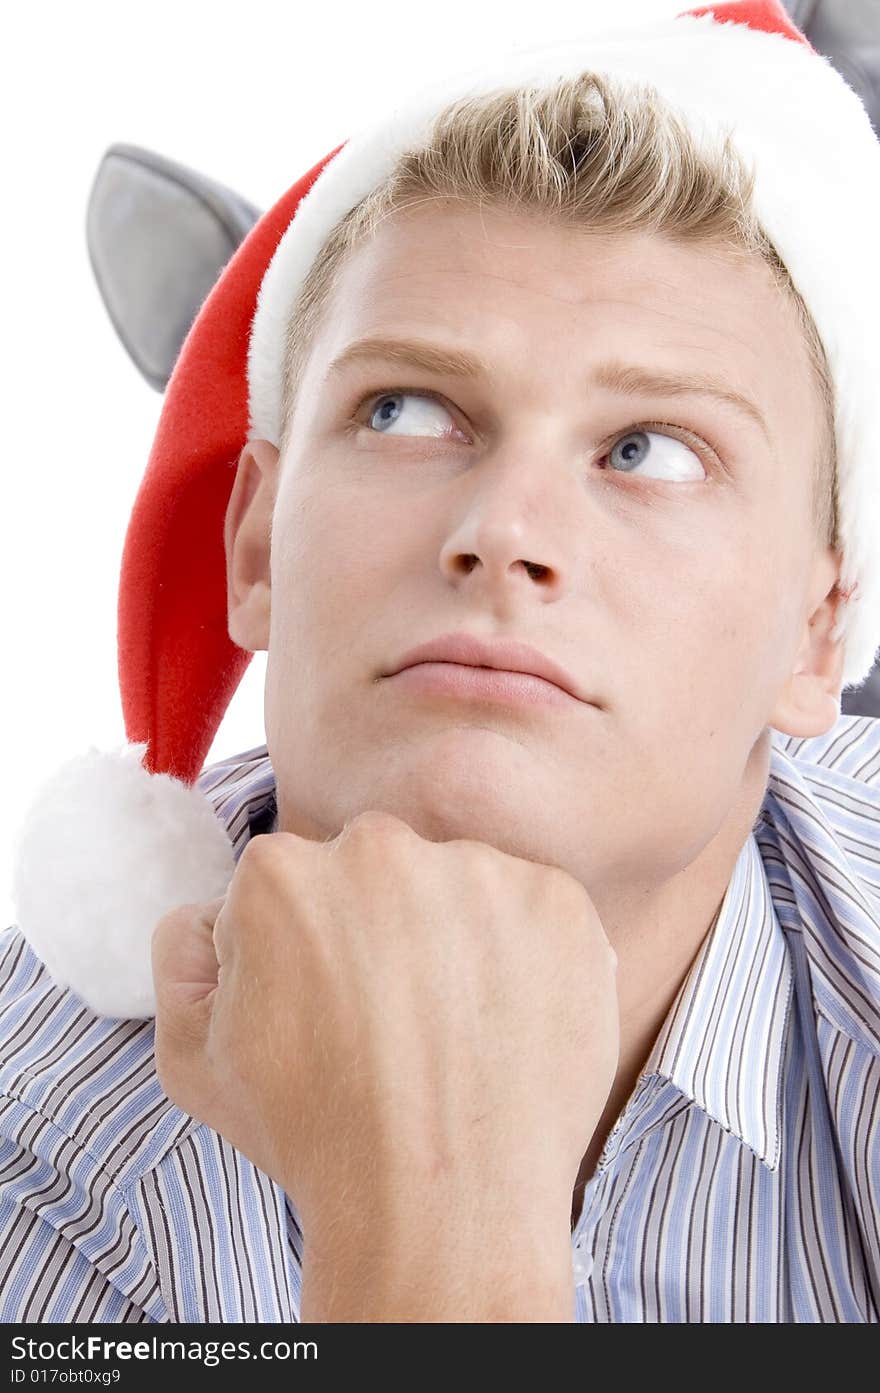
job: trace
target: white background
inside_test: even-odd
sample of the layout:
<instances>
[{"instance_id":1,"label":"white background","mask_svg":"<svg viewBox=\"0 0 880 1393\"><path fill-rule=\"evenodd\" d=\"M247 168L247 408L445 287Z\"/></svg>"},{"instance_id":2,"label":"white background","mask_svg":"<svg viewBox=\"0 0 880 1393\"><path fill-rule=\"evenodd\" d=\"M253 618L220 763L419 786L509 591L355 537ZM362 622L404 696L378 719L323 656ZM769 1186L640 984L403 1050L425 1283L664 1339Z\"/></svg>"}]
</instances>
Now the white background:
<instances>
[{"instance_id":1,"label":"white background","mask_svg":"<svg viewBox=\"0 0 880 1393\"><path fill-rule=\"evenodd\" d=\"M13 4L4 11L0 116L3 144L4 470L0 573L3 648L0 829L0 928L15 921L11 876L15 834L41 782L63 762L91 747L114 749L126 740L118 687L116 629L118 574L126 528L163 402L140 376L115 335L93 280L84 238L89 189L105 149L118 141L146 146L230 186L263 211L309 167L386 108L390 88L411 86L417 75L475 66L482 55L534 41L551 41L601 22L688 9L665 0L445 0L438 6L380 0L319 6L315 12L276 0L248 0L244 3L59 3ZM206 763L262 744L265 654L255 655L218 731Z\"/></svg>"}]
</instances>

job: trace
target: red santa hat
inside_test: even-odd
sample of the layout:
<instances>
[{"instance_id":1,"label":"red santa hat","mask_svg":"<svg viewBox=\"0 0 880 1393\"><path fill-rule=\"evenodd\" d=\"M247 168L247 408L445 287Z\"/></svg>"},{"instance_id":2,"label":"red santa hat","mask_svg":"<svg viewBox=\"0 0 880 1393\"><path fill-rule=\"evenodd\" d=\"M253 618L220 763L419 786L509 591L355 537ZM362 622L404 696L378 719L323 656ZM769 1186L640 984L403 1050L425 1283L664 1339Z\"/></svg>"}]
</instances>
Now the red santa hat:
<instances>
[{"instance_id":1,"label":"red santa hat","mask_svg":"<svg viewBox=\"0 0 880 1393\"><path fill-rule=\"evenodd\" d=\"M118 616L119 680L128 743L120 750L88 752L68 762L40 790L20 828L13 869L13 895L19 927L58 984L70 987L101 1015L142 1018L155 1013L149 942L158 920L174 906L222 897L235 869L229 834L195 784L218 727L253 655L232 643L227 626L224 521L240 450L251 437L279 443L284 329L299 289L335 224L386 177L402 152L429 141L434 118L453 100L526 83L546 87L590 69L627 84L652 84L707 147L729 133L755 174L754 208L812 314L823 342L835 388L842 562L841 601L834 634L845 639L844 686L859 685L871 671L880 638L880 391L880 281L876 268L876 230L880 222L880 147L861 99L795 27L778 0L733 0L615 31L607 29L504 55L488 66L444 79L395 106L384 119L336 147L298 180L256 224L227 266L192 326L170 380L153 448L132 511L121 564Z\"/></svg>"}]
</instances>

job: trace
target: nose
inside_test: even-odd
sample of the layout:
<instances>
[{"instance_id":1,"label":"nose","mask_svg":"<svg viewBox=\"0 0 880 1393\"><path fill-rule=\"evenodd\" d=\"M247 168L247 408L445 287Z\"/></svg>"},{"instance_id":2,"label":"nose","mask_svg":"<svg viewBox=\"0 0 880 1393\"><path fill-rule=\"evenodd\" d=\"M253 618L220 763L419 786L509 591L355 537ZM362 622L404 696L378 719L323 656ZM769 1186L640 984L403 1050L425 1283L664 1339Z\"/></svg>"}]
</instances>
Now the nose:
<instances>
[{"instance_id":1,"label":"nose","mask_svg":"<svg viewBox=\"0 0 880 1393\"><path fill-rule=\"evenodd\" d=\"M545 456L542 462L531 458L493 466L486 458L463 478L462 487L468 492L453 504L453 520L441 550L439 567L453 583L472 575L493 591L532 583L541 587L545 599L556 598L569 582L571 567L569 535L572 512L572 497L557 479L550 479Z\"/></svg>"}]
</instances>

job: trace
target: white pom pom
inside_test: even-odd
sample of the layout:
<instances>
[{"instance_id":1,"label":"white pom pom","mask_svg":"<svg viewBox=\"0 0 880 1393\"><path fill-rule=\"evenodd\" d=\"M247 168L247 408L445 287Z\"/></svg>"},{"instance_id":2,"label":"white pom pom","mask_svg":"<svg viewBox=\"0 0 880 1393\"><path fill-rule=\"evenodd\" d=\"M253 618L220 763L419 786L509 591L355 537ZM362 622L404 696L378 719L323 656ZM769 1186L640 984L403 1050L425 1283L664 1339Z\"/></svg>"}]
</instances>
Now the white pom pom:
<instances>
[{"instance_id":1,"label":"white pom pom","mask_svg":"<svg viewBox=\"0 0 880 1393\"><path fill-rule=\"evenodd\" d=\"M63 764L40 790L25 817L15 846L12 885L17 925L59 986L69 987L100 1015L122 1018L145 1018L156 1014L151 964L151 938L158 921L172 908L225 896L236 865L230 838L207 798L199 790L165 774L150 774L141 763L148 746L140 742L109 753L94 749Z\"/></svg>"}]
</instances>

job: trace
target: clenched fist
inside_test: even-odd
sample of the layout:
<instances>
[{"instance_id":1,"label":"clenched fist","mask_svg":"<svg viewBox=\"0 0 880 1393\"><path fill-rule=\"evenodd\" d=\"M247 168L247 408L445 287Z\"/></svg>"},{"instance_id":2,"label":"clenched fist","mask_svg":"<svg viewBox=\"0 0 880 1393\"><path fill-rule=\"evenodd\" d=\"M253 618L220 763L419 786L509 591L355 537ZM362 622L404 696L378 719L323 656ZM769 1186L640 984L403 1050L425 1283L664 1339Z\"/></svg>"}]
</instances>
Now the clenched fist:
<instances>
[{"instance_id":1,"label":"clenched fist","mask_svg":"<svg viewBox=\"0 0 880 1393\"><path fill-rule=\"evenodd\" d=\"M370 1255L376 1299L397 1313L353 1318L421 1318L401 1314L427 1262L429 1294L457 1272L435 1319L475 1318L456 1314L462 1264L471 1263L474 1291L493 1278L480 1264L518 1262L532 1284L543 1266L549 1288L570 1274L570 1205L578 1169L609 1095L620 1053L615 957L586 889L568 873L471 840L427 841L391 814L370 810L353 819L334 841L319 843L283 832L261 835L246 844L224 900L172 910L158 925L153 938L157 1073L169 1098L224 1136L285 1189L303 1218L305 1244L335 1299L349 1262L363 1286L365 1253Z\"/></svg>"}]
</instances>

